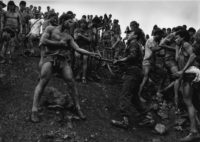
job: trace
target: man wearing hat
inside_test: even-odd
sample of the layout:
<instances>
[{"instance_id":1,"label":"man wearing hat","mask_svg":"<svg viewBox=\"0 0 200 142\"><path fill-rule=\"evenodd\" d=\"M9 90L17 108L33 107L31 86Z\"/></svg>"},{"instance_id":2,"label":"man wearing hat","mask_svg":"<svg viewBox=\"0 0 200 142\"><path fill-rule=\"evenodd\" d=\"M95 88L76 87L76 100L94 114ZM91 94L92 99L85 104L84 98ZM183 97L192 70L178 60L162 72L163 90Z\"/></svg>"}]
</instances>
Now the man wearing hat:
<instances>
[{"instance_id":1,"label":"man wearing hat","mask_svg":"<svg viewBox=\"0 0 200 142\"><path fill-rule=\"evenodd\" d=\"M2 51L2 55L1 55L4 59L4 60L0 62L3 63L5 62L5 56L8 49L9 47L10 53L10 59L12 54L13 53L15 48L17 44L16 40L19 33L22 33L22 30L21 17L19 13L19 12L16 11L16 6L14 2L15 1L9 1L7 5L7 11L5 13L3 17L4 22L3 25L0 25L5 29L11 29L8 31L12 30L15 34L14 38L9 38L7 37L11 37L10 32L6 32L9 30L4 30L3 35L3 41L2 46L3 44Z\"/></svg>"}]
</instances>

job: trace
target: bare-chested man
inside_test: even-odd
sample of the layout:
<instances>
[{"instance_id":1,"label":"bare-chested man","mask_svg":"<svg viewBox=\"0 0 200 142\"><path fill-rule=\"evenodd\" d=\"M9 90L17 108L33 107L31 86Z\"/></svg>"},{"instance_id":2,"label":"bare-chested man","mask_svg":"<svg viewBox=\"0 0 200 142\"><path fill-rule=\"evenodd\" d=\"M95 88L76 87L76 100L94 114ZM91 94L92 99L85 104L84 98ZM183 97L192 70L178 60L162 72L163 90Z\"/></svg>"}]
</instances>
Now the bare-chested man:
<instances>
[{"instance_id":1,"label":"bare-chested man","mask_svg":"<svg viewBox=\"0 0 200 142\"><path fill-rule=\"evenodd\" d=\"M83 19L79 21L79 27L75 29L74 33L74 37L78 45L82 48L86 50L90 50L90 46L92 38L91 34L90 33L88 28L88 24L86 20ZM88 57L87 55L83 55L81 58L80 54L75 52L76 57L80 60L78 61L80 61L82 57L83 66L82 64L82 83L86 83L87 81L86 82L87 75L88 61ZM79 72L77 76L77 79L80 78L81 74L81 72Z\"/></svg>"},{"instance_id":2,"label":"bare-chested man","mask_svg":"<svg viewBox=\"0 0 200 142\"><path fill-rule=\"evenodd\" d=\"M6 7L6 3L5 5L1 0L0 3L0 50L2 46L2 38L3 26L4 20L3 15L4 17L5 11L2 9Z\"/></svg>"},{"instance_id":3,"label":"bare-chested man","mask_svg":"<svg viewBox=\"0 0 200 142\"><path fill-rule=\"evenodd\" d=\"M38 107L39 100L45 87L50 79L52 74L55 72L60 73L64 80L64 81L68 83L71 94L77 113L80 117L81 119L85 119L86 118L82 112L80 107L78 91L73 76L72 70L70 66L70 52L71 47L78 52L84 54L94 56L98 56L98 54L96 53L89 52L83 49L79 48L79 46L75 43L73 38L69 35L69 31L70 27L73 23L72 17L66 14L61 17L60 21L60 25L56 27L52 27L52 26L47 27L41 38L40 45L45 47L45 51L43 63L41 69L40 80L38 84L35 89L33 102L31 118L32 122L39 122Z\"/></svg>"},{"instance_id":4,"label":"bare-chested man","mask_svg":"<svg viewBox=\"0 0 200 142\"><path fill-rule=\"evenodd\" d=\"M8 45L9 41L13 41L10 43L11 49L10 54L11 56L14 51L14 47L16 46L14 41L15 41L17 36L18 36L19 33L22 33L22 27L20 15L17 11L16 13L16 6L14 2L13 1L9 1L8 4L7 11L4 15L4 22L3 26L4 30L3 35L3 40L2 55L1 55L4 59L0 62L3 63L5 62L5 57L7 49L8 49ZM15 39L11 39L10 32L9 34L7 29L12 30L15 34Z\"/></svg>"},{"instance_id":5,"label":"bare-chested man","mask_svg":"<svg viewBox=\"0 0 200 142\"><path fill-rule=\"evenodd\" d=\"M180 78L181 80L181 90L183 95L183 99L187 107L189 113L190 125L190 131L189 135L181 139L181 141L193 141L193 139L200 138L200 136L197 128L196 119L196 111L193 104L192 100L193 94L192 86L191 85L192 81L190 76L187 72L192 69L191 68L194 64L194 63L196 56L193 50L195 49L189 43L190 37L188 31L184 30L183 30L176 33L176 42L179 48L178 53L178 63L180 71L179 71L173 75Z\"/></svg>"},{"instance_id":6,"label":"bare-chested man","mask_svg":"<svg viewBox=\"0 0 200 142\"><path fill-rule=\"evenodd\" d=\"M166 47L165 48L165 54L164 61L164 65L170 75L174 74L174 73L178 72L178 65L176 61L176 46L175 37L175 33L175 32L168 35L161 41L160 46ZM167 90L169 87L174 86L174 99L176 108L178 109L178 91L180 84L179 86L180 82L179 84L179 79L172 78L174 81L167 86L167 87L163 89L158 91L158 95L163 92ZM165 79L165 77L163 81L164 83Z\"/></svg>"},{"instance_id":7,"label":"bare-chested man","mask_svg":"<svg viewBox=\"0 0 200 142\"><path fill-rule=\"evenodd\" d=\"M144 75L143 80L140 86L139 92L138 93L139 97L142 102L146 102L146 101L142 96L142 94L141 96L144 86L148 80L149 78L149 74L152 69L153 66L154 68L155 62L155 52L161 50L161 47L159 47L159 44L162 38L163 34L162 30L158 28L154 31L154 36L148 40L147 41L145 47L145 53L143 61L143 71Z\"/></svg>"}]
</instances>

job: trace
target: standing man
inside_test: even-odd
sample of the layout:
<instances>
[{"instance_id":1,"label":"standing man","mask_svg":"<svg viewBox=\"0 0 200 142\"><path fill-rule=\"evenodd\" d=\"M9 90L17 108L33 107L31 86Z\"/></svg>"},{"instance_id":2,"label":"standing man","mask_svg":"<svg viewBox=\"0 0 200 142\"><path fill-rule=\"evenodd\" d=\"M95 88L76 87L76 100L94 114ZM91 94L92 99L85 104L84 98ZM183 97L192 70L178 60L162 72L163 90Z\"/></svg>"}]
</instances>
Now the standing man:
<instances>
[{"instance_id":1,"label":"standing man","mask_svg":"<svg viewBox=\"0 0 200 142\"><path fill-rule=\"evenodd\" d=\"M178 53L178 63L180 71L179 71L173 75L180 78L181 80L181 85L180 87L183 95L183 99L187 107L189 115L190 123L190 134L180 140L184 142L192 141L197 138L200 138L200 136L197 128L196 119L196 111L193 104L192 100L193 94L192 81L188 75L190 74L187 74L188 70L191 70L191 66L194 65L195 59L196 59L196 55L194 52L194 48L189 44L190 38L188 31L184 30L182 30L176 33L176 42L179 48Z\"/></svg>"},{"instance_id":2,"label":"standing man","mask_svg":"<svg viewBox=\"0 0 200 142\"><path fill-rule=\"evenodd\" d=\"M38 39L39 39L39 38L42 33L42 27L44 20L42 19L40 19L40 14L37 10L37 12L35 12L35 18L31 19L29 22L30 31L28 35L27 34L28 41L29 39L30 51L33 56L35 54L34 41Z\"/></svg>"},{"instance_id":3,"label":"standing man","mask_svg":"<svg viewBox=\"0 0 200 142\"><path fill-rule=\"evenodd\" d=\"M71 88L70 94L73 99L73 101L75 105L75 109L77 113L80 117L81 119L85 119L86 118L84 114L82 113L81 108L79 102L79 96L75 81L74 80L72 70L70 64L70 56L71 48L80 53L93 56L98 56L98 54L96 53L89 52L83 49L79 48L79 47L74 41L72 37L69 33L70 27L73 23L72 17L66 14L61 17L60 21L60 25L56 27L52 27L52 26L47 27L41 38L40 42L40 46L44 46L45 47L45 51L43 63L41 69L40 80L38 84L35 89L33 103L31 117L32 122L39 122L39 118L38 111L39 100L42 94L45 87L50 79L52 74L56 72L60 74L64 80L64 81L68 83L69 87L70 90Z\"/></svg>"},{"instance_id":4,"label":"standing man","mask_svg":"<svg viewBox=\"0 0 200 142\"><path fill-rule=\"evenodd\" d=\"M126 69L124 73L124 81L121 94L120 97L120 111L123 118L121 121L117 121L113 120L110 122L114 125L115 125L119 126L123 128L127 128L129 125L130 111L131 105L135 105L134 106L137 110L137 111L141 113L144 112L144 108L143 108L139 99L138 92L140 84L142 80L142 49L139 43L139 38L141 33L142 34L140 30L134 30L136 31L130 33L128 39L128 44L126 49L125 50L125 57L121 59L115 61L114 63L122 63L125 65Z\"/></svg>"},{"instance_id":5,"label":"standing man","mask_svg":"<svg viewBox=\"0 0 200 142\"><path fill-rule=\"evenodd\" d=\"M20 47L25 48L26 43L25 40L25 36L28 32L28 23L27 19L28 13L26 9L26 2L24 1L20 1L19 7L20 9L19 8L19 13L21 18L22 28L22 34L20 38L19 36L20 40L19 38L21 45L22 46Z\"/></svg>"},{"instance_id":6,"label":"standing man","mask_svg":"<svg viewBox=\"0 0 200 142\"><path fill-rule=\"evenodd\" d=\"M88 28L88 24L86 20L84 19L83 19L79 21L79 28L77 28L74 32L74 37L79 47L80 47L86 50L90 50L90 46L92 38ZM78 56L79 60L79 62L82 60L82 83L86 83L87 82L86 79L88 64L88 57L87 55L83 55L82 58L79 53L75 52L77 58ZM81 69L78 74L78 78L80 78L81 72L80 73Z\"/></svg>"},{"instance_id":7,"label":"standing man","mask_svg":"<svg viewBox=\"0 0 200 142\"><path fill-rule=\"evenodd\" d=\"M3 18L5 13L6 12L2 9L6 7L6 3L5 5L1 0L0 2L0 50L2 47L2 38L3 28L4 18Z\"/></svg>"},{"instance_id":8,"label":"standing man","mask_svg":"<svg viewBox=\"0 0 200 142\"><path fill-rule=\"evenodd\" d=\"M142 96L141 94L142 94L143 89L149 78L149 76L150 72L155 65L155 52L161 50L161 47L159 47L159 44L162 38L163 34L162 30L158 28L157 27L154 31L154 36L148 40L147 41L145 47L145 53L143 61L143 71L144 75L141 85L140 83L140 88L138 93L141 101L143 102L147 102L146 101Z\"/></svg>"},{"instance_id":9,"label":"standing man","mask_svg":"<svg viewBox=\"0 0 200 142\"><path fill-rule=\"evenodd\" d=\"M15 47L17 43L15 42L19 33L22 34L22 29L21 18L20 14L16 11L16 6L14 2L15 1L9 1L7 6L7 10L4 15L3 18L4 18L3 22L4 20L3 29L4 27L3 37L3 41L2 46L3 44L1 56L3 57L3 61L2 59L1 63L5 63L5 58L8 47L10 46L10 58L14 51ZM15 34L11 37L10 33L14 33Z\"/></svg>"}]
</instances>

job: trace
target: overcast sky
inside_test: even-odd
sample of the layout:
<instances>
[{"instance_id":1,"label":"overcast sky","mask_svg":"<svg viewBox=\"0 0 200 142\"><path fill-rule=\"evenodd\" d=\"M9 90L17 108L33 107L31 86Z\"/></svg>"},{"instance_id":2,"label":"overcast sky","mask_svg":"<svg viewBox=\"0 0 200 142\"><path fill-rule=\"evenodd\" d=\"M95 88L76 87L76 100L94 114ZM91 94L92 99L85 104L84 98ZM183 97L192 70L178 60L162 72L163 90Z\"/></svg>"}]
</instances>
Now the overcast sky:
<instances>
[{"instance_id":1,"label":"overcast sky","mask_svg":"<svg viewBox=\"0 0 200 142\"><path fill-rule=\"evenodd\" d=\"M120 0L50 0L27 0L27 5L32 4L38 6L42 6L42 10L44 11L48 5L53 8L58 12L62 13L62 12L70 10L76 13L78 19L83 15L91 14L96 15L104 15L105 13L113 15L113 19L118 19L121 26L123 33L127 25L129 25L130 21L135 20L139 22L141 27L146 34L150 34L153 26L156 24L161 27L171 27L185 24L189 27L193 27L198 29L200 24L200 1L196 0L165 0L125 0L126 1ZM18 4L20 0L13 0ZM8 0L2 0L7 4Z\"/></svg>"}]
</instances>

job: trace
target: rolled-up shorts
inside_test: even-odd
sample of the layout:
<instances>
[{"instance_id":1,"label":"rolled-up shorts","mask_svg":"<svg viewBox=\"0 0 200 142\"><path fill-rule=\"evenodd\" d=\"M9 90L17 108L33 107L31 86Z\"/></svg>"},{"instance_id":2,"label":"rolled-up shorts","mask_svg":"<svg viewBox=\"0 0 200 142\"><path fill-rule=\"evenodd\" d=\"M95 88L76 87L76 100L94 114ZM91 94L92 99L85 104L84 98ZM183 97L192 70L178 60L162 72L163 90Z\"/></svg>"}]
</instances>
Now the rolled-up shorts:
<instances>
[{"instance_id":1,"label":"rolled-up shorts","mask_svg":"<svg viewBox=\"0 0 200 142\"><path fill-rule=\"evenodd\" d=\"M62 71L62 70L65 66L70 65L71 58L70 57L70 56L53 55L44 55L42 61L42 65L48 62L52 63L53 69L54 74L55 72L59 72Z\"/></svg>"}]
</instances>

